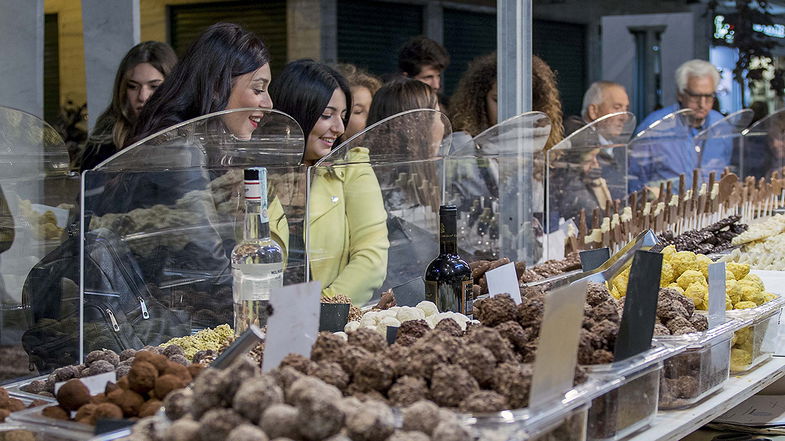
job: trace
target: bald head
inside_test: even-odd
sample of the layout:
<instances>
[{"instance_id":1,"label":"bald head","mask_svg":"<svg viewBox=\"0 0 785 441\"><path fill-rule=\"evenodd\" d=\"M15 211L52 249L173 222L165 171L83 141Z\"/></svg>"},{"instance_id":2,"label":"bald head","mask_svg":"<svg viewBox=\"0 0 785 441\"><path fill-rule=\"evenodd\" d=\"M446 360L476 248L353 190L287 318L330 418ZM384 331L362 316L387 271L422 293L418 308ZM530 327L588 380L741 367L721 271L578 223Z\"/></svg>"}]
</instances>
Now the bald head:
<instances>
[{"instance_id":1,"label":"bald head","mask_svg":"<svg viewBox=\"0 0 785 441\"><path fill-rule=\"evenodd\" d=\"M582 110L582 117L587 122L591 122L608 114L612 113L629 111L629 100L625 88L620 84L608 81L598 81L591 84L584 96Z\"/></svg>"}]
</instances>

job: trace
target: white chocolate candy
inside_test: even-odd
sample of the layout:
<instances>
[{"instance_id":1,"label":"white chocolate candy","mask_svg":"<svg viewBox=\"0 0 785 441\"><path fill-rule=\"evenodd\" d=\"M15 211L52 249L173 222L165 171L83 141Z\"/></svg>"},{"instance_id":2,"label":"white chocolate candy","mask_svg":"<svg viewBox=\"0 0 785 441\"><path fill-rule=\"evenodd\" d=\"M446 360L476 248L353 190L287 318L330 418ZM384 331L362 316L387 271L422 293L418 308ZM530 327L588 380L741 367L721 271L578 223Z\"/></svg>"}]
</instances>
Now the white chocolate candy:
<instances>
[{"instance_id":1,"label":"white chocolate candy","mask_svg":"<svg viewBox=\"0 0 785 441\"><path fill-rule=\"evenodd\" d=\"M353 332L360 328L361 326L360 322L355 320L356 321L350 321L346 324L344 328L344 332L348 334Z\"/></svg>"},{"instance_id":2,"label":"white chocolate candy","mask_svg":"<svg viewBox=\"0 0 785 441\"><path fill-rule=\"evenodd\" d=\"M420 301L415 307L423 311L426 317L428 317L438 313L438 309L436 305L432 302L428 301Z\"/></svg>"}]
</instances>

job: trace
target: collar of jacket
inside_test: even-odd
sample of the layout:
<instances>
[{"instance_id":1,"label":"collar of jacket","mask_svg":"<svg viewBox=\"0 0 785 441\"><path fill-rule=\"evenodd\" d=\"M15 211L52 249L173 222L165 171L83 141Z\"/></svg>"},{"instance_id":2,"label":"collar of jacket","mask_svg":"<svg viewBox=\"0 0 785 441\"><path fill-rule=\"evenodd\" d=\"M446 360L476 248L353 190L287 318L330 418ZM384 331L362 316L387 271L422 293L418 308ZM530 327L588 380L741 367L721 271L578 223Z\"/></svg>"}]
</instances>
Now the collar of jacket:
<instances>
[{"instance_id":1,"label":"collar of jacket","mask_svg":"<svg viewBox=\"0 0 785 441\"><path fill-rule=\"evenodd\" d=\"M328 166L318 167L315 172L315 178L311 185L310 218L309 223L313 223L338 206L345 206L343 186L348 173L354 164L361 166L369 166L369 156L368 149L363 147L355 147L348 152L345 159L339 160Z\"/></svg>"}]
</instances>

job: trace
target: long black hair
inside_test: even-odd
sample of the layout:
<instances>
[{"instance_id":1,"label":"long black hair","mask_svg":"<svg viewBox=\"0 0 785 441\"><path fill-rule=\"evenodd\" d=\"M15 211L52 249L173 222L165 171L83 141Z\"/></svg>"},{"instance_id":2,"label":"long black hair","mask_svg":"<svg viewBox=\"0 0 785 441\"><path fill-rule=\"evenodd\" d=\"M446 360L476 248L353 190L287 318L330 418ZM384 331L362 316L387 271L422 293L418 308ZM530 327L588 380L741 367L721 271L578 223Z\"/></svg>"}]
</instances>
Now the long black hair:
<instances>
[{"instance_id":1,"label":"long black hair","mask_svg":"<svg viewBox=\"0 0 785 441\"><path fill-rule=\"evenodd\" d=\"M336 88L342 89L346 97L347 109L352 108L351 91L347 81L339 72L327 65L308 59L302 59L288 63L277 77L272 81L269 90L275 108L293 117L301 127L306 138L327 106ZM344 125L348 124L349 110L343 118Z\"/></svg>"},{"instance_id":2,"label":"long black hair","mask_svg":"<svg viewBox=\"0 0 785 441\"><path fill-rule=\"evenodd\" d=\"M235 77L257 70L270 61L269 51L261 39L253 33L245 30L240 26L232 23L216 23L208 28L193 42L167 79L156 91L142 109L129 144L175 124L203 115L226 109Z\"/></svg>"}]
</instances>

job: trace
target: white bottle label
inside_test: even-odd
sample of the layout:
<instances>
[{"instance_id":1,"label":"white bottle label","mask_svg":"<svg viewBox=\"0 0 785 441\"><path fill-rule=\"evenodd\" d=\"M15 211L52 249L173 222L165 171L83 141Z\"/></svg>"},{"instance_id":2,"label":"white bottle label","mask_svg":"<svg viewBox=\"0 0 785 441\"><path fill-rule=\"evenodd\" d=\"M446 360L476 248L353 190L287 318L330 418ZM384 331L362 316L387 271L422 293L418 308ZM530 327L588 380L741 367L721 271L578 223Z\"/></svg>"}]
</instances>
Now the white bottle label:
<instances>
[{"instance_id":1,"label":"white bottle label","mask_svg":"<svg viewBox=\"0 0 785 441\"><path fill-rule=\"evenodd\" d=\"M233 264L233 292L235 297L235 301L246 300L269 300L271 290L283 286L283 263L271 263L269 264Z\"/></svg>"}]
</instances>

